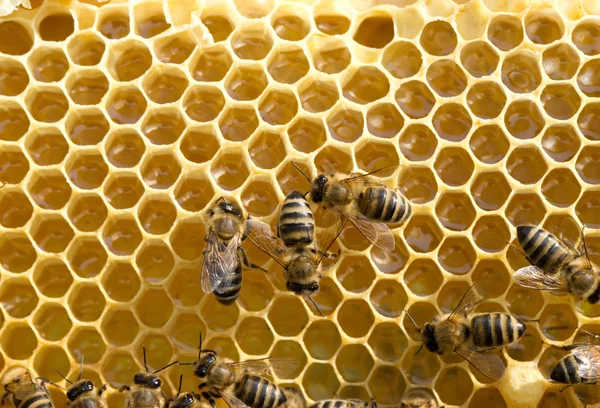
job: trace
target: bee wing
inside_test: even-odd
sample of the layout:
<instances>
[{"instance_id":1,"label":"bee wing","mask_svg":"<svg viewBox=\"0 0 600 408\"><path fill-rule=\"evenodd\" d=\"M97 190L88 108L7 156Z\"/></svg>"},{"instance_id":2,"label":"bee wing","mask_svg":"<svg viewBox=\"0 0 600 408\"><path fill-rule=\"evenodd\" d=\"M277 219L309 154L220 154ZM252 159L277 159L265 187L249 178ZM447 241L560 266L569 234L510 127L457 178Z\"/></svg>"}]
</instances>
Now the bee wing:
<instances>
[{"instance_id":1,"label":"bee wing","mask_svg":"<svg viewBox=\"0 0 600 408\"><path fill-rule=\"evenodd\" d=\"M207 247L203 258L201 276L201 284L202 288L205 293L211 293L220 285L227 273L233 270L236 261L235 257L237 256L236 251L238 244L235 236L227 245L223 244L217 237L215 233L211 230L207 238Z\"/></svg>"},{"instance_id":2,"label":"bee wing","mask_svg":"<svg viewBox=\"0 0 600 408\"><path fill-rule=\"evenodd\" d=\"M279 376L285 375L297 368L299 364L298 360L292 357L280 356L274 356L261 359L232 363L232 365L244 369L248 373L259 375L271 375L272 372Z\"/></svg>"},{"instance_id":3,"label":"bee wing","mask_svg":"<svg viewBox=\"0 0 600 408\"><path fill-rule=\"evenodd\" d=\"M261 221L254 219L249 219L247 222L248 237L251 241L251 242L281 265L284 268L286 268L286 264L281 256L285 253L287 249L281 240L273 235L269 225Z\"/></svg>"},{"instance_id":4,"label":"bee wing","mask_svg":"<svg viewBox=\"0 0 600 408\"><path fill-rule=\"evenodd\" d=\"M222 390L218 392L221 397L230 408L248 408L248 407L245 403L240 400L235 396L228 391Z\"/></svg>"},{"instance_id":5,"label":"bee wing","mask_svg":"<svg viewBox=\"0 0 600 408\"><path fill-rule=\"evenodd\" d=\"M565 292L569 292L569 286L563 279L545 274L542 270L535 266L528 266L520 269L513 274L513 279L519 286L531 289L540 290L548 290Z\"/></svg>"},{"instance_id":6,"label":"bee wing","mask_svg":"<svg viewBox=\"0 0 600 408\"><path fill-rule=\"evenodd\" d=\"M6 389L13 394L16 399L20 400L24 400L29 396L36 392L36 388L30 373L28 373L23 375L20 382L16 383L10 383L6 385ZM24 380L26 376L29 380Z\"/></svg>"},{"instance_id":7,"label":"bee wing","mask_svg":"<svg viewBox=\"0 0 600 408\"><path fill-rule=\"evenodd\" d=\"M348 218L357 229L375 246L385 251L389 252L393 251L395 244L394 236L388 226L382 223L374 222L370 220L363 215L357 212L348 211Z\"/></svg>"},{"instance_id":8,"label":"bee wing","mask_svg":"<svg viewBox=\"0 0 600 408\"><path fill-rule=\"evenodd\" d=\"M600 381L600 345L585 345L575 348L572 352L573 356L577 359L578 363L577 371L579 375L589 381L593 382Z\"/></svg>"},{"instance_id":9,"label":"bee wing","mask_svg":"<svg viewBox=\"0 0 600 408\"><path fill-rule=\"evenodd\" d=\"M456 317L460 315L466 317L474 310L476 306L484 300L483 296L478 292L482 285L477 283L472 285L465 293L452 313L449 315L448 320L452 320Z\"/></svg>"},{"instance_id":10,"label":"bee wing","mask_svg":"<svg viewBox=\"0 0 600 408\"><path fill-rule=\"evenodd\" d=\"M383 183L377 181L371 176L384 171L388 170L394 172L400 165L393 165L391 166L386 166L365 174L359 174L353 173L349 174L349 177L341 181L344 183L352 184L353 183L360 183L368 185L383 185Z\"/></svg>"},{"instance_id":11,"label":"bee wing","mask_svg":"<svg viewBox=\"0 0 600 408\"><path fill-rule=\"evenodd\" d=\"M316 234L316 246L319 257L316 264L319 264L331 246L342 232L348 218L343 212L335 211L326 211L324 218L324 224L328 226Z\"/></svg>"},{"instance_id":12,"label":"bee wing","mask_svg":"<svg viewBox=\"0 0 600 408\"><path fill-rule=\"evenodd\" d=\"M476 369L484 375L489 378L496 381L503 377L505 370L505 366L501 359L496 355L483 353L471 347L468 348L464 347L457 347L454 351L466 360Z\"/></svg>"}]
</instances>

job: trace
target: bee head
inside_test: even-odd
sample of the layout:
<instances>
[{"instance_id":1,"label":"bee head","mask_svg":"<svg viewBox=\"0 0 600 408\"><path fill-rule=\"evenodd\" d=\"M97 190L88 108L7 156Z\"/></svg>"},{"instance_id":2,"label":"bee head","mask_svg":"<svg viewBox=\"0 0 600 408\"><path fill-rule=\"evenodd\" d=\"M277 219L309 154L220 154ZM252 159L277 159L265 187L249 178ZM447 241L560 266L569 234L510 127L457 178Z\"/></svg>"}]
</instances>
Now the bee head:
<instances>
[{"instance_id":1,"label":"bee head","mask_svg":"<svg viewBox=\"0 0 600 408\"><path fill-rule=\"evenodd\" d=\"M316 203L319 203L323 201L325 185L327 184L328 178L322 174L317 177L313 183L310 193L311 200Z\"/></svg>"},{"instance_id":2,"label":"bee head","mask_svg":"<svg viewBox=\"0 0 600 408\"><path fill-rule=\"evenodd\" d=\"M422 340L423 344L429 351L433 352L437 352L439 347L436 341L435 334L435 328L434 324L430 323L426 323L423 327L421 333Z\"/></svg>"},{"instance_id":3,"label":"bee head","mask_svg":"<svg viewBox=\"0 0 600 408\"><path fill-rule=\"evenodd\" d=\"M207 375L209 370L216 361L217 359L217 353L212 350L203 350L197 361L195 365L194 371L194 375L200 378L205 378Z\"/></svg>"},{"instance_id":4,"label":"bee head","mask_svg":"<svg viewBox=\"0 0 600 408\"><path fill-rule=\"evenodd\" d=\"M82 395L86 393L94 391L94 385L92 381L88 380L83 380L76 383L68 389L66 395L69 401L73 401Z\"/></svg>"},{"instance_id":5,"label":"bee head","mask_svg":"<svg viewBox=\"0 0 600 408\"><path fill-rule=\"evenodd\" d=\"M210 210L209 216L212 217L218 212L221 213L225 213L233 215L241 219L242 215L241 210L234 204L229 202L224 199L219 199L218 204L217 202L216 207Z\"/></svg>"},{"instance_id":6,"label":"bee head","mask_svg":"<svg viewBox=\"0 0 600 408\"><path fill-rule=\"evenodd\" d=\"M286 288L290 291L298 295L310 295L317 292L319 289L319 283L315 281L307 284L302 284L295 282L289 282L289 280L286 284Z\"/></svg>"},{"instance_id":7,"label":"bee head","mask_svg":"<svg viewBox=\"0 0 600 408\"><path fill-rule=\"evenodd\" d=\"M161 387L162 383L161 379L157 376L153 374L143 372L139 372L134 377L134 384L147 388L157 389Z\"/></svg>"},{"instance_id":8,"label":"bee head","mask_svg":"<svg viewBox=\"0 0 600 408\"><path fill-rule=\"evenodd\" d=\"M178 406L179 407L187 407L192 405L195 401L193 394L189 393L187 393L183 395L180 403Z\"/></svg>"}]
</instances>

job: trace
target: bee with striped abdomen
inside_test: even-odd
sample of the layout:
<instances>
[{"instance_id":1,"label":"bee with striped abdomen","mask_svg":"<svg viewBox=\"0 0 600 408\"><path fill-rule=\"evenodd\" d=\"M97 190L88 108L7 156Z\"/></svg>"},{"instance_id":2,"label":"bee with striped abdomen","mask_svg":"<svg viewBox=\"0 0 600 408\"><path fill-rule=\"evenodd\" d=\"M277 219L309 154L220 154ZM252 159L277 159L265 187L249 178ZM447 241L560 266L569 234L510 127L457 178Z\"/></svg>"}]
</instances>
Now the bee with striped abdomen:
<instances>
[{"instance_id":1,"label":"bee with striped abdomen","mask_svg":"<svg viewBox=\"0 0 600 408\"><path fill-rule=\"evenodd\" d=\"M592 385L600 383L600 345L581 343L564 346L553 346L570 352L558 362L551 373L550 378L557 383L565 384L569 386L581 384L588 384ZM585 331L582 332L599 339L599 335Z\"/></svg>"},{"instance_id":2,"label":"bee with striped abdomen","mask_svg":"<svg viewBox=\"0 0 600 408\"><path fill-rule=\"evenodd\" d=\"M238 297L241 290L242 280L242 260L246 267L261 268L249 262L241 245L247 234L246 226L241 209L238 205L221 197L214 206L209 209L206 214L207 235L205 239L207 246L203 253L203 258L201 276L201 285L204 293L213 293L219 302L226 305L233 303Z\"/></svg>"},{"instance_id":3,"label":"bee with striped abdomen","mask_svg":"<svg viewBox=\"0 0 600 408\"><path fill-rule=\"evenodd\" d=\"M417 387L409 389L405 392L401 400L401 404L400 408L443 408L443 406L440 406L436 397L430 389L421 387Z\"/></svg>"},{"instance_id":4,"label":"bee with striped abdomen","mask_svg":"<svg viewBox=\"0 0 600 408\"><path fill-rule=\"evenodd\" d=\"M145 372L140 372L134 375L134 383L131 387L127 385L120 387L119 392L127 391L126 403L127 408L163 408L167 406L167 399L164 393L161 389L162 381L157 375L160 372L173 365L179 363L176 361L172 362L161 368L151 373L148 370L146 359L146 350L143 346L143 355Z\"/></svg>"},{"instance_id":5,"label":"bee with striped abdomen","mask_svg":"<svg viewBox=\"0 0 600 408\"><path fill-rule=\"evenodd\" d=\"M520 269L512 276L517 284L523 287L540 290L548 290L558 292L571 292L578 300L587 300L591 305L600 302L600 268L590 261L582 230L579 245L570 245L542 228L533 226L517 226L517 239L527 259L532 265Z\"/></svg>"},{"instance_id":6,"label":"bee with striped abdomen","mask_svg":"<svg viewBox=\"0 0 600 408\"><path fill-rule=\"evenodd\" d=\"M102 395L107 389L106 383L96 392L94 383L90 380L82 379L83 369L83 355L82 357L79 374L76 382L74 383L65 376L57 369L56 370L66 382L70 385L67 390L66 395L69 402L68 405L73 408L102 408L106 405Z\"/></svg>"},{"instance_id":7,"label":"bee with striped abdomen","mask_svg":"<svg viewBox=\"0 0 600 408\"><path fill-rule=\"evenodd\" d=\"M410 203L397 189L393 189L375 180L372 175L390 167L383 168L364 175L352 174L332 174L328 177L323 174L318 175L313 181L299 168L293 163L296 168L303 174L312 185L310 192L310 199L321 206L326 210L332 210L338 213L344 220L348 220L374 245L386 251L392 251L395 246L394 237L390 229L386 224L404 224L413 212Z\"/></svg>"},{"instance_id":8,"label":"bee with striped abdomen","mask_svg":"<svg viewBox=\"0 0 600 408\"><path fill-rule=\"evenodd\" d=\"M301 296L307 296L312 303L311 295L319 290L319 282L322 276L321 262L325 257L334 259L338 255L328 252L329 248L333 244L343 227L340 219L323 231L315 233L314 217L306 199L298 191L293 191L286 197L280 213L278 225L278 237L274 236L269 225L265 223L254 219L248 220L248 237L257 247L266 253L283 267L287 290Z\"/></svg>"},{"instance_id":9,"label":"bee with striped abdomen","mask_svg":"<svg viewBox=\"0 0 600 408\"><path fill-rule=\"evenodd\" d=\"M373 399L370 403L365 401L354 399L329 399L316 402L308 407L311 408L372 408L378 408L376 403Z\"/></svg>"},{"instance_id":10,"label":"bee with striped abdomen","mask_svg":"<svg viewBox=\"0 0 600 408\"><path fill-rule=\"evenodd\" d=\"M7 398L11 400L16 408L53 408L53 404L50 398L48 390L44 382L37 379L33 379L30 372L24 368L20 367L16 367L7 372L3 378L4 387L6 391L2 398L3 403Z\"/></svg>"},{"instance_id":11,"label":"bee with striped abdomen","mask_svg":"<svg viewBox=\"0 0 600 408\"><path fill-rule=\"evenodd\" d=\"M203 380L199 387L202 397L213 403L215 398L222 398L232 408L277 408L287 401L284 391L274 383L260 376L273 372L279 373L283 370L292 370L299 364L295 359L288 357L273 357L256 360L250 360L242 362L235 362L226 358L219 357L215 350L202 349L202 337L200 337L200 344L198 357L195 362L180 365L194 365L194 375Z\"/></svg>"}]
</instances>

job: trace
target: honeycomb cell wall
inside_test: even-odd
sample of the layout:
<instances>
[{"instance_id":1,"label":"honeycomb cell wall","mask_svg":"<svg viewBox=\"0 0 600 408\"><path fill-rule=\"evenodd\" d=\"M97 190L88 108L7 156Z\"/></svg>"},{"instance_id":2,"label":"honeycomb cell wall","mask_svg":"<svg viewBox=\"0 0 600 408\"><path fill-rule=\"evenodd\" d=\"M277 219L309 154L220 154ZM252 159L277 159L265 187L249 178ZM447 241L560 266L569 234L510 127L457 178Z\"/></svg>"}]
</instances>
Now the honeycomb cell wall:
<instances>
[{"instance_id":1,"label":"honeycomb cell wall","mask_svg":"<svg viewBox=\"0 0 600 408\"><path fill-rule=\"evenodd\" d=\"M600 9L597 0L212 0L32 0L31 9L23 7L0 19L0 181L7 184L0 190L0 375L17 364L59 383L57 369L74 379L84 355L84 376L110 385L108 406L123 406L123 395L115 391L143 368L142 345L147 349L149 369L157 369L174 360L193 361L201 331L205 346L235 360L291 355L300 362L298 369L274 380L281 385L298 384L309 401L334 397L376 399L380 407L397 406L407 388L429 386L446 406L482 407L575 407L600 402L597 387L574 387L563 392L547 380L558 353L541 342L565 344L588 339L576 327L598 331L599 307L514 285L511 274L528 263L514 247L517 224L538 224L559 235L570 217L584 226L590 258L600 262ZM202 292L199 279L205 232L203 212L221 196L236 198L249 216L274 224L280 203L294 188L304 193L310 186L291 161L308 174L368 172L391 165L398 168L384 182L399 189L412 203L413 215L405 225L394 226L395 248L390 254L371 246L354 227L347 227L334 246L342 255L322 280L320 292L313 297L326 318L321 318L310 303L286 291L281 267L248 242L243 245L250 259L269 271L245 270L242 292L235 304L226 307ZM403 312L407 309L419 325L454 308L467 287L485 281L490 291L480 311L504 311L533 322L521 340L499 352L508 369L505 378L493 383L456 355L438 356L425 351L415 355L421 338ZM166 395L176 394L180 374L184 374L183 390L193 390L198 383L189 367L175 367L162 374ZM62 390L50 387L57 407L67 405Z\"/></svg>"}]
</instances>

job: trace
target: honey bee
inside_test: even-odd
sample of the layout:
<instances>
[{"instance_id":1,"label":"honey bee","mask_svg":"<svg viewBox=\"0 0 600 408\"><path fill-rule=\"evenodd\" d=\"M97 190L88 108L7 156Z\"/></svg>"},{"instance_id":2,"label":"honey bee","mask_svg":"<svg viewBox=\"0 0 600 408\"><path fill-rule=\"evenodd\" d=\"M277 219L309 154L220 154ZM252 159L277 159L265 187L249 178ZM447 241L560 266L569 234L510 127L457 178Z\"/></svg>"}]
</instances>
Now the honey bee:
<instances>
[{"instance_id":1,"label":"honey bee","mask_svg":"<svg viewBox=\"0 0 600 408\"><path fill-rule=\"evenodd\" d=\"M303 195L297 191L293 191L286 197L280 213L278 225L278 237L273 236L270 226L263 222L253 219L248 220L248 238L260 249L266 253L283 267L286 281L286 288L298 295L307 297L320 312L316 304L309 296L319 290L319 282L322 276L321 262L324 257L331 258L337 258L336 254L328 252L328 250L342 230L343 226L340 219L321 233L315 234L314 218L311 209Z\"/></svg>"},{"instance_id":2,"label":"honey bee","mask_svg":"<svg viewBox=\"0 0 600 408\"><path fill-rule=\"evenodd\" d=\"M497 355L483 353L487 349L507 345L516 341L524 334L526 327L521 321L514 317L503 313L484 313L471 316L472 311L483 299L477 290L478 285L474 284L466 292L453 312L448 315L440 315L420 329L416 323L407 312L407 315L420 332L422 340L422 345L430 351L440 354L450 351L455 352L466 360L484 375L494 380L498 380L503 376L505 369L503 362Z\"/></svg>"},{"instance_id":3,"label":"honey bee","mask_svg":"<svg viewBox=\"0 0 600 408\"><path fill-rule=\"evenodd\" d=\"M238 298L242 283L242 265L240 257L246 267L261 268L249 262L241 245L247 234L246 224L243 219L242 211L236 204L232 203L221 197L214 206L207 211L207 235L205 239L207 246L203 253L203 258L201 276L201 285L204 293L213 293L218 301L225 305L231 304Z\"/></svg>"},{"instance_id":4,"label":"honey bee","mask_svg":"<svg viewBox=\"0 0 600 408\"><path fill-rule=\"evenodd\" d=\"M287 400L284 391L274 383L261 377L261 375L270 374L271 369L276 373L296 368L298 363L295 359L288 357L272 357L256 360L250 360L242 362L234 362L225 358L220 358L215 350L202 349L202 339L200 335L200 343L198 357L195 362L179 364L181 365L194 365L194 375L205 381L199 385L201 396L212 404L215 398L222 398L230 408L275 408L284 404Z\"/></svg>"},{"instance_id":5,"label":"honey bee","mask_svg":"<svg viewBox=\"0 0 600 408\"><path fill-rule=\"evenodd\" d=\"M590 261L584 239L583 230L580 230L581 236L578 245L574 246L562 241L549 232L539 227L523 225L517 227L517 239L527 259L532 265L520 269L512 276L516 283L522 287L540 290L548 290L558 292L571 292L578 300L587 300L591 305L600 302L600 268Z\"/></svg>"},{"instance_id":6,"label":"honey bee","mask_svg":"<svg viewBox=\"0 0 600 408\"><path fill-rule=\"evenodd\" d=\"M133 386L124 385L119 388L119 392L127 391L126 403L128 408L163 408L167 406L167 397L161 389L162 381L157 375L160 372L173 365L178 363L178 361L172 362L152 373L149 373L146 360L146 351L143 346L143 355L145 372L140 372L134 375Z\"/></svg>"},{"instance_id":7,"label":"honey bee","mask_svg":"<svg viewBox=\"0 0 600 408\"><path fill-rule=\"evenodd\" d=\"M3 405L7 398L11 400L16 408L51 408L54 406L52 402L47 388L44 381L39 379L33 379L30 372L24 368L20 367L15 367L6 373L3 379L4 387L6 391L2 398Z\"/></svg>"},{"instance_id":8,"label":"honey bee","mask_svg":"<svg viewBox=\"0 0 600 408\"><path fill-rule=\"evenodd\" d=\"M212 403L205 400L201 399L201 397L192 393L185 393L181 395L182 378L182 374L180 377L178 390L177 395L173 398L169 400L167 407L170 408L216 408L216 405L213 400Z\"/></svg>"},{"instance_id":9,"label":"honey bee","mask_svg":"<svg viewBox=\"0 0 600 408\"><path fill-rule=\"evenodd\" d=\"M342 174L319 175L312 181L296 164L292 163L312 185L310 192L310 198L314 203L322 205L323 209L336 211L344 220L349 220L373 245L386 251L392 251L395 246L394 237L390 229L386 224L402 224L411 216L412 209L409 201L395 189L390 188L374 179L371 175L390 168L385 167L363 175L353 174L348 175Z\"/></svg>"},{"instance_id":10,"label":"honey bee","mask_svg":"<svg viewBox=\"0 0 600 408\"><path fill-rule=\"evenodd\" d=\"M349 399L345 400L339 399L330 399L326 400L319 401L309 406L309 408L367 408L369 407L374 408L378 408L376 403L373 399L370 403L365 401L354 399Z\"/></svg>"},{"instance_id":11,"label":"honey bee","mask_svg":"<svg viewBox=\"0 0 600 408\"><path fill-rule=\"evenodd\" d=\"M401 408L444 408L440 406L436 397L430 389L421 387L415 387L417 388L412 388L405 392L402 398L401 403Z\"/></svg>"},{"instance_id":12,"label":"honey bee","mask_svg":"<svg viewBox=\"0 0 600 408\"><path fill-rule=\"evenodd\" d=\"M107 387L105 383L96 394L95 389L95 385L91 380L81 379L83 371L83 355L82 358L79 374L77 381L74 383L65 376L57 369L56 370L66 382L70 385L67 390L66 395L69 402L68 405L74 408L101 408L105 406L104 402L101 395L106 391Z\"/></svg>"}]
</instances>

